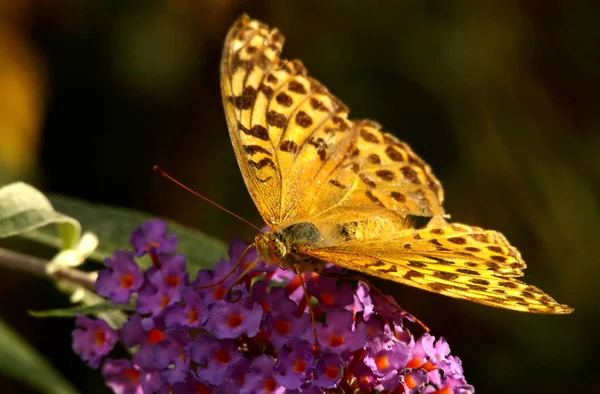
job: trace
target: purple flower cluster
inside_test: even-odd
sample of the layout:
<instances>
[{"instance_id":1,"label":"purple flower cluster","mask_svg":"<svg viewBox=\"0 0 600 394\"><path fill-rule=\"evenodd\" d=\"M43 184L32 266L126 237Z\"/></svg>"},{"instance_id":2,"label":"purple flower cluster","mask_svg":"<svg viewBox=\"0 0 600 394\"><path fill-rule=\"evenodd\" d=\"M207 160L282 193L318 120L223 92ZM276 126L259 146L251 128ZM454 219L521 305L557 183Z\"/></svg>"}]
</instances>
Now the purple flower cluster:
<instances>
[{"instance_id":1,"label":"purple flower cluster","mask_svg":"<svg viewBox=\"0 0 600 394\"><path fill-rule=\"evenodd\" d=\"M107 385L117 394L168 393L241 393L316 394L350 392L467 394L475 391L465 380L460 360L452 356L445 340L425 334L417 339L402 325L405 317L390 297L386 298L372 291L362 282L350 282L337 277L309 274L302 276L308 292L307 297L297 276L276 266L261 263L241 278L243 271L257 257L254 249L241 258L248 245L237 239L229 247L230 260L223 260L212 268L199 271L193 281L187 276L185 256L175 253L177 242L173 235L167 235L166 223L153 219L134 230L131 241L134 251L118 250L105 261L106 268L99 273L96 285L98 293L116 303L128 303L134 293L136 310L122 327L116 330L103 321L78 315L73 336L73 350L94 369L100 366ZM119 340L132 354L131 358L114 359L106 357ZM148 253L154 265L143 273L134 259ZM315 323L311 321L310 310L314 313Z\"/></svg>"}]
</instances>

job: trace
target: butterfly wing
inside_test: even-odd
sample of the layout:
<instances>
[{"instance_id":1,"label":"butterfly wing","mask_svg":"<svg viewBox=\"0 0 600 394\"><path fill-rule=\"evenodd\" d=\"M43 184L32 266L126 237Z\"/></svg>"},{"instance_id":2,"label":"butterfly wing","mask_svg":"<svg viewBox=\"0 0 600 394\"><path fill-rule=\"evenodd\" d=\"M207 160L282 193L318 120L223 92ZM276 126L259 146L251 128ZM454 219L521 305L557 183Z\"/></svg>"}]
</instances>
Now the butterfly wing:
<instances>
[{"instance_id":1,"label":"butterfly wing","mask_svg":"<svg viewBox=\"0 0 600 394\"><path fill-rule=\"evenodd\" d=\"M573 311L569 306L560 304L536 287L515 279L523 275L522 271L526 266L519 252L500 233L457 223L448 224L436 217L432 224L421 230L408 229L397 231L390 237L384 236L390 231L383 226L379 232L371 228L348 241L334 242L329 246L307 248L301 252L325 261L329 261L348 269L452 297L497 307L519 311L549 314L564 314Z\"/></svg>"},{"instance_id":2,"label":"butterfly wing","mask_svg":"<svg viewBox=\"0 0 600 394\"><path fill-rule=\"evenodd\" d=\"M348 109L322 85L310 77L300 61L280 59L284 37L276 30L243 15L233 26L226 39L221 66L222 95L231 139L238 163L250 194L266 223L274 230L303 220L315 223L319 229L324 230L327 243L309 246L300 252L351 269L449 296L515 310L543 313L568 313L572 309L557 302L537 288L513 278L521 276L525 265L518 251L499 233L459 224L447 224L443 219L443 190L428 166L404 143L382 131L377 123L370 121L352 121L348 119ZM420 230L410 229L405 219L408 215L435 216L429 226Z\"/></svg>"},{"instance_id":3,"label":"butterfly wing","mask_svg":"<svg viewBox=\"0 0 600 394\"><path fill-rule=\"evenodd\" d=\"M342 198L324 209L310 211L314 221L329 221L346 220L355 216L358 211L368 212L369 217L375 214L388 217L390 212L403 218L409 215L424 216L445 215L442 205L444 195L441 185L427 164L405 143L388 133L383 132L375 121L357 120L352 122L352 129L355 134L354 147L347 158L329 174L327 186L321 193L325 195L330 194L329 188L339 188L345 191Z\"/></svg>"},{"instance_id":4,"label":"butterfly wing","mask_svg":"<svg viewBox=\"0 0 600 394\"><path fill-rule=\"evenodd\" d=\"M272 228L336 213L363 210L387 210L399 215L415 214L428 216L444 213L442 206L443 192L439 182L425 163L404 143L389 134L381 132L376 122L347 120L348 109L322 85L310 77L300 60L288 61L279 57L285 39L281 33L243 15L234 25L226 38L221 65L221 82L223 99L230 135L238 163L247 187L265 222Z\"/></svg>"},{"instance_id":5,"label":"butterfly wing","mask_svg":"<svg viewBox=\"0 0 600 394\"><path fill-rule=\"evenodd\" d=\"M263 87L259 98L259 89L266 75L274 68L283 44L284 39L279 35L269 33L265 26L256 21L252 22L245 16L237 21L228 33L223 51L220 71L222 97L230 136L239 167L248 190L266 223L271 224L276 220L281 189L281 175L276 165L275 148L272 141L273 135L268 133L265 117L267 102ZM260 53L256 50L260 47Z\"/></svg>"}]
</instances>

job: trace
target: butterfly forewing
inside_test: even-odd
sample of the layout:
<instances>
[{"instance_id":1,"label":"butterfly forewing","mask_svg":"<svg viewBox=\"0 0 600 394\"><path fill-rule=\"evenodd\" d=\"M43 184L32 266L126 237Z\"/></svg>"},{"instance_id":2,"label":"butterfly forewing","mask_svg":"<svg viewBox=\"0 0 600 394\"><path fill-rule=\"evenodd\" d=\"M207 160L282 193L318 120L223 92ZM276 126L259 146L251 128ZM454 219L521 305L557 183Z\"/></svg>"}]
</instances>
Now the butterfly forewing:
<instances>
[{"instance_id":1,"label":"butterfly forewing","mask_svg":"<svg viewBox=\"0 0 600 394\"><path fill-rule=\"evenodd\" d=\"M235 22L225 41L221 66L221 82L223 101L232 144L246 185L261 215L272 231L276 231L300 222L311 222L323 233L323 242L306 243L300 253L350 269L453 297L509 309L541 313L568 313L572 309L557 302L537 288L514 279L523 275L524 263L518 251L499 233L465 225L445 222L442 204L444 195L441 185L427 164L405 143L382 131L375 121L348 119L348 108L321 84L309 76L305 67L299 60L280 59L284 38L280 32L244 15ZM412 215L433 216L426 228L415 230L406 218Z\"/></svg>"},{"instance_id":2,"label":"butterfly forewing","mask_svg":"<svg viewBox=\"0 0 600 394\"><path fill-rule=\"evenodd\" d=\"M222 94L230 133L236 156L248 189L264 220L273 228L321 216L338 206L360 209L371 206L386 209L399 215L409 214L430 216L444 213L442 206L443 192L439 182L428 167L408 146L389 134L381 132L376 122L347 120L348 109L321 84L309 76L299 60L288 61L279 57L284 38L276 29L270 30L262 24L245 16L237 21L226 39L221 67Z\"/></svg>"},{"instance_id":3,"label":"butterfly forewing","mask_svg":"<svg viewBox=\"0 0 600 394\"><path fill-rule=\"evenodd\" d=\"M264 97L259 97L258 89L266 72L274 67L284 40L282 36L269 32L266 27L257 21L251 21L246 17L238 20L228 34L222 57L221 68L221 90L230 137L246 185L267 224L275 217L278 206L273 202L279 200L281 188L281 177L275 165L275 150L270 140L264 120L260 123L253 119L253 112L265 118L266 106Z\"/></svg>"}]
</instances>

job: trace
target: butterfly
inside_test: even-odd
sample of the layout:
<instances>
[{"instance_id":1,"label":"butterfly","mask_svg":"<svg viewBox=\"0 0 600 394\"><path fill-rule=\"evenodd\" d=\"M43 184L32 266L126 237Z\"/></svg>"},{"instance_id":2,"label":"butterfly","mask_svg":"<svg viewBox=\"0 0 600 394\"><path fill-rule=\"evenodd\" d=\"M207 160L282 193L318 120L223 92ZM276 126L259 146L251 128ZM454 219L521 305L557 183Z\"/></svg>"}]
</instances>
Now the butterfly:
<instances>
[{"instance_id":1,"label":"butterfly","mask_svg":"<svg viewBox=\"0 0 600 394\"><path fill-rule=\"evenodd\" d=\"M349 120L349 109L324 86L310 76L301 61L280 59L284 38L281 32L243 14L232 26L225 40L220 68L222 97L231 140L242 175L250 195L270 231L257 234L254 244L262 260L302 273L322 269L326 261L340 267L451 297L511 310L549 314L565 314L574 311L571 307L559 303L536 287L515 279L522 276L526 265L519 252L501 233L464 224L449 223L443 207L444 191L429 166L405 143L383 131L378 123L370 120ZM431 217L426 226L416 229L409 217Z\"/></svg>"}]
</instances>

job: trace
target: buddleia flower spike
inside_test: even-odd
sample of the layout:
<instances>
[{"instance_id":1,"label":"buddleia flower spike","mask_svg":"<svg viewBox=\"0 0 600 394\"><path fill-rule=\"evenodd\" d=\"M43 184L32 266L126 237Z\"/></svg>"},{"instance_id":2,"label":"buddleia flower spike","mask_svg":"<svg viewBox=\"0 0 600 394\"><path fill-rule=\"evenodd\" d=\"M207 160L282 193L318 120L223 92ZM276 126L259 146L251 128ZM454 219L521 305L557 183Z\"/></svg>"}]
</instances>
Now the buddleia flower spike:
<instances>
[{"instance_id":1,"label":"buddleia flower spike","mask_svg":"<svg viewBox=\"0 0 600 394\"><path fill-rule=\"evenodd\" d=\"M451 355L448 343L427 333L420 336L413 335L406 325L407 319L390 300L373 291L363 282L310 274L303 275L316 318L317 348L303 291L295 272L259 262L236 284L234 274L215 286L210 286L233 269L237 275L244 271L240 261L251 261L258 256L253 249L241 258L248 245L240 240L234 240L229 246L229 259L216 262L213 268L201 270L190 277L186 273L185 256L176 252L176 237L168 232L164 221L152 220L133 230L132 250L117 250L98 275L109 279L97 282L97 292L117 304L127 303L135 296L135 308L124 325L116 330L100 319L79 317L73 335L73 350L93 368L100 368L106 384L116 394L143 393L175 393L179 394L214 393L307 393L318 394L348 392L413 393L475 393L464 377L460 358ZM147 253L157 263L140 274L130 265ZM234 286L242 295L236 303L226 298L228 286ZM129 349L131 356L123 358L124 351L114 350L115 346Z\"/></svg>"}]
</instances>

